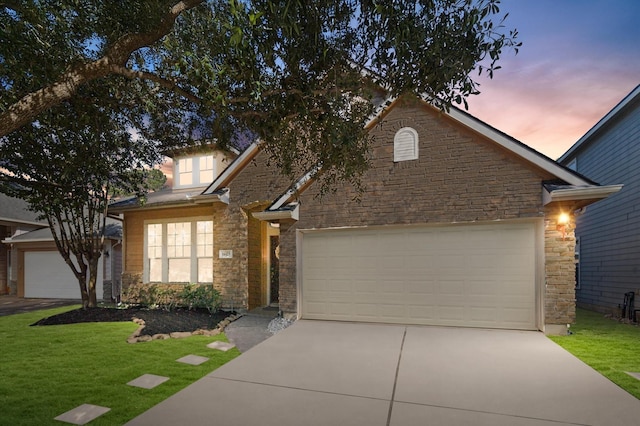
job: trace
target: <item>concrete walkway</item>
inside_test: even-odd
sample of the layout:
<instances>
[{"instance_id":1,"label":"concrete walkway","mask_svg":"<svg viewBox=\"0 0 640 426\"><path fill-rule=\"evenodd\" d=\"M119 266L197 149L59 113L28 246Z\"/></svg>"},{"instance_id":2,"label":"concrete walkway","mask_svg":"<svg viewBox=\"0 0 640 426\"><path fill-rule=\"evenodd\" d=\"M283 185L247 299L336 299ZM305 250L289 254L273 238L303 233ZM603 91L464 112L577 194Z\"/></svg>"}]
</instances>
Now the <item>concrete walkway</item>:
<instances>
[{"instance_id":1,"label":"concrete walkway","mask_svg":"<svg viewBox=\"0 0 640 426\"><path fill-rule=\"evenodd\" d=\"M128 425L218 424L274 426L293 425L482 425L498 426L639 424L640 402L549 340L542 333L494 330L362 324L302 320L262 343L131 421Z\"/></svg>"},{"instance_id":2,"label":"concrete walkway","mask_svg":"<svg viewBox=\"0 0 640 426\"><path fill-rule=\"evenodd\" d=\"M260 309L256 309L247 313L227 326L224 331L228 339L231 343L235 344L239 351L243 353L272 336L268 330L268 326L272 319L277 316L277 310L271 311Z\"/></svg>"}]
</instances>

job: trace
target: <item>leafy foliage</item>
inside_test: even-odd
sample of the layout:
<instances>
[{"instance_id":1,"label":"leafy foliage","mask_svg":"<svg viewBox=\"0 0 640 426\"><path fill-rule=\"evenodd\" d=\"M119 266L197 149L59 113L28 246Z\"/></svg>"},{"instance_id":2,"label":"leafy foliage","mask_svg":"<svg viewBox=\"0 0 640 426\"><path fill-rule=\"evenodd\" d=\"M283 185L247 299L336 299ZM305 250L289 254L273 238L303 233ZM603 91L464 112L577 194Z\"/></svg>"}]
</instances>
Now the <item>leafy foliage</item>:
<instances>
[{"instance_id":1,"label":"leafy foliage","mask_svg":"<svg viewBox=\"0 0 640 426\"><path fill-rule=\"evenodd\" d=\"M479 93L472 72L486 71L492 77L504 49L518 49L517 32L506 30L499 16L499 0L189 0L121 1L37 0L0 0L0 190L24 199L48 220L59 250L78 279L85 305L96 305L95 284L109 193L143 193L149 188L144 169L157 163L163 149L215 141L220 148L231 147L248 136L260 138L274 165L289 177L321 166L320 179L323 191L330 190L339 179L357 186L368 165L368 134L365 128L375 108L384 98L411 92L427 97L442 108L465 103L468 96Z\"/></svg>"},{"instance_id":2,"label":"leafy foliage","mask_svg":"<svg viewBox=\"0 0 640 426\"><path fill-rule=\"evenodd\" d=\"M123 300L127 303L132 303L151 308L158 308L170 311L178 307L184 307L190 310L201 308L209 310L210 313L215 313L220 309L221 303L221 294L210 284L196 284L178 285L156 284L133 284L124 289Z\"/></svg>"},{"instance_id":3,"label":"leafy foliage","mask_svg":"<svg viewBox=\"0 0 640 426\"><path fill-rule=\"evenodd\" d=\"M263 140L273 162L289 175L322 163L325 187L340 179L356 183L367 166L367 135L363 128L371 116L374 102L382 96L413 92L430 97L440 107L466 103L466 97L479 92L472 71L486 71L492 77L504 49L518 48L517 33L504 28L497 0L411 0L389 1L354 0L334 1L274 0L201 0L140 2L133 0L80 2L76 0L0 1L0 81L4 90L0 108L0 135L7 134L26 117L30 122L57 103L77 95L79 87L99 78L116 85L118 75L138 82L127 89L138 93L147 126L139 134L172 146L215 138L223 146L233 145L237 134L251 134ZM136 110L136 106L124 101L124 106ZM127 99L121 91L114 99Z\"/></svg>"},{"instance_id":4,"label":"leafy foliage","mask_svg":"<svg viewBox=\"0 0 640 426\"><path fill-rule=\"evenodd\" d=\"M26 200L31 208L47 220L58 249L78 280L84 306L95 306L97 302L95 291L98 263L103 247L107 206L112 190L130 193L143 193L147 188L143 168L160 160L155 143L135 140L129 129L135 124L119 111L119 102L110 104L113 85L102 85L95 82L81 88L77 96L54 107L39 116L39 120L16 131L5 137L0 145L0 167L4 170L0 177L0 190L10 195ZM97 99L105 100L98 104Z\"/></svg>"}]
</instances>

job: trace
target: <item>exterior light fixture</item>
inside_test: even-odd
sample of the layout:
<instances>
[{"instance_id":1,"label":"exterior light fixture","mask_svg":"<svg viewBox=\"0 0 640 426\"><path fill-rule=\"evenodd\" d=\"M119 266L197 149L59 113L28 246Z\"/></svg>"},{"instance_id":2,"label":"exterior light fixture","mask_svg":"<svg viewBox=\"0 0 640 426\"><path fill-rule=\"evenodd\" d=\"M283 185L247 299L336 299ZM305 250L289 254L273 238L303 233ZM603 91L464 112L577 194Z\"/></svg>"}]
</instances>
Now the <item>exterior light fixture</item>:
<instances>
[{"instance_id":1,"label":"exterior light fixture","mask_svg":"<svg viewBox=\"0 0 640 426\"><path fill-rule=\"evenodd\" d=\"M567 226L569 223L570 219L568 214L563 212L558 216L558 217L556 229L560 232L562 233L562 239L565 240Z\"/></svg>"}]
</instances>

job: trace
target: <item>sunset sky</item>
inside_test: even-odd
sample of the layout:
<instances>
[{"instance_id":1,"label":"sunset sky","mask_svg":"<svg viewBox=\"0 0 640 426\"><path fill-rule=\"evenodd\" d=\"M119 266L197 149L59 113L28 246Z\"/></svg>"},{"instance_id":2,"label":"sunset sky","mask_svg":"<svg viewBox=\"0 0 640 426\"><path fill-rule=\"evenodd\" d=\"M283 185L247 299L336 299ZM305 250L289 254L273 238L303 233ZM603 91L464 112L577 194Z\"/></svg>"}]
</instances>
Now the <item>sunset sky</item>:
<instances>
[{"instance_id":1,"label":"sunset sky","mask_svg":"<svg viewBox=\"0 0 640 426\"><path fill-rule=\"evenodd\" d=\"M480 95L469 98L469 113L555 160L640 83L640 0L501 0L501 13L509 13L506 23L507 28L517 28L523 45L517 55L507 53L501 63L502 69L496 72L493 80L481 79Z\"/></svg>"}]
</instances>

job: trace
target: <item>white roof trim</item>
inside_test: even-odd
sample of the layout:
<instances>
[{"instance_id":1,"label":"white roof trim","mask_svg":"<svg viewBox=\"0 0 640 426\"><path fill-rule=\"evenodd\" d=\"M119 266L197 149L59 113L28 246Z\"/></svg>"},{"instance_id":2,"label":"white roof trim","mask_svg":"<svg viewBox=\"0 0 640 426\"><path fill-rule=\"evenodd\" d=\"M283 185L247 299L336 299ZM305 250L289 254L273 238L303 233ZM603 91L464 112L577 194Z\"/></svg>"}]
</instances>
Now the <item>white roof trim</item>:
<instances>
[{"instance_id":1,"label":"white roof trim","mask_svg":"<svg viewBox=\"0 0 640 426\"><path fill-rule=\"evenodd\" d=\"M260 148L260 142L254 142L246 148L221 174L217 176L215 180L203 191L202 195L207 195L212 193L219 189L219 186L235 172L238 167L243 167L246 160L251 157L255 155Z\"/></svg>"},{"instance_id":2,"label":"white roof trim","mask_svg":"<svg viewBox=\"0 0 640 426\"><path fill-rule=\"evenodd\" d=\"M522 145L503 133L495 129L478 119L452 106L448 111L442 112L465 126L495 142L499 145L546 171L572 185L592 185L592 183L566 169L551 159L542 154ZM392 105L399 98L395 97L388 97L374 112L367 122L365 128L375 123L386 108ZM429 105L433 104L429 102L427 94L419 97Z\"/></svg>"},{"instance_id":3,"label":"white roof trim","mask_svg":"<svg viewBox=\"0 0 640 426\"><path fill-rule=\"evenodd\" d=\"M492 140L501 146L546 171L572 185L592 185L592 183L582 178L561 166L551 159L539 153L533 151L515 142L509 137L467 114L455 108L451 108L447 115L480 134Z\"/></svg>"},{"instance_id":4,"label":"white roof trim","mask_svg":"<svg viewBox=\"0 0 640 426\"><path fill-rule=\"evenodd\" d=\"M612 119L622 110L637 97L640 96L640 85L639 85L630 93L608 113L601 119L586 133L572 146L558 159L558 162L562 162L568 159L572 155L589 139Z\"/></svg>"},{"instance_id":5,"label":"white roof trim","mask_svg":"<svg viewBox=\"0 0 640 426\"><path fill-rule=\"evenodd\" d=\"M1 217L0 218L0 222L9 222L18 224L31 225L41 227L45 227L49 226L47 224L43 222L27 221L13 218Z\"/></svg>"},{"instance_id":6,"label":"white roof trim","mask_svg":"<svg viewBox=\"0 0 640 426\"><path fill-rule=\"evenodd\" d=\"M295 203L295 207L293 209L279 210L268 210L260 212L256 212L252 213L255 218L264 221L274 221L291 219L296 221L299 220L299 204Z\"/></svg>"},{"instance_id":7,"label":"white roof trim","mask_svg":"<svg viewBox=\"0 0 640 426\"><path fill-rule=\"evenodd\" d=\"M393 104L397 99L397 97L393 96L388 98L383 102L373 111L371 115L367 120L364 126L365 129L376 123L379 118L386 108Z\"/></svg>"},{"instance_id":8,"label":"white roof trim","mask_svg":"<svg viewBox=\"0 0 640 426\"><path fill-rule=\"evenodd\" d=\"M192 201L197 204L209 204L213 202L220 202L228 205L230 199L229 192L230 192L228 188L223 188L222 193L216 194L213 193L196 195L189 198ZM215 195L217 199L212 200L211 195Z\"/></svg>"},{"instance_id":9,"label":"white roof trim","mask_svg":"<svg viewBox=\"0 0 640 426\"><path fill-rule=\"evenodd\" d=\"M316 165L315 167L303 176L297 181L281 196L269 207L267 211L271 211L280 209L299 189L312 179L315 174L319 171L321 167L320 165Z\"/></svg>"},{"instance_id":10,"label":"white roof trim","mask_svg":"<svg viewBox=\"0 0 640 426\"><path fill-rule=\"evenodd\" d=\"M55 241L53 237L47 238L42 238L41 236L41 238L12 240L12 238L8 238L4 240L2 240L2 243L9 244L33 243L36 242L53 242Z\"/></svg>"},{"instance_id":11,"label":"white roof trim","mask_svg":"<svg viewBox=\"0 0 640 426\"><path fill-rule=\"evenodd\" d=\"M555 190L549 191L545 188L543 191L543 204L546 205L555 202L604 199L618 192L623 188L623 184L618 185L596 186L557 189Z\"/></svg>"}]
</instances>

